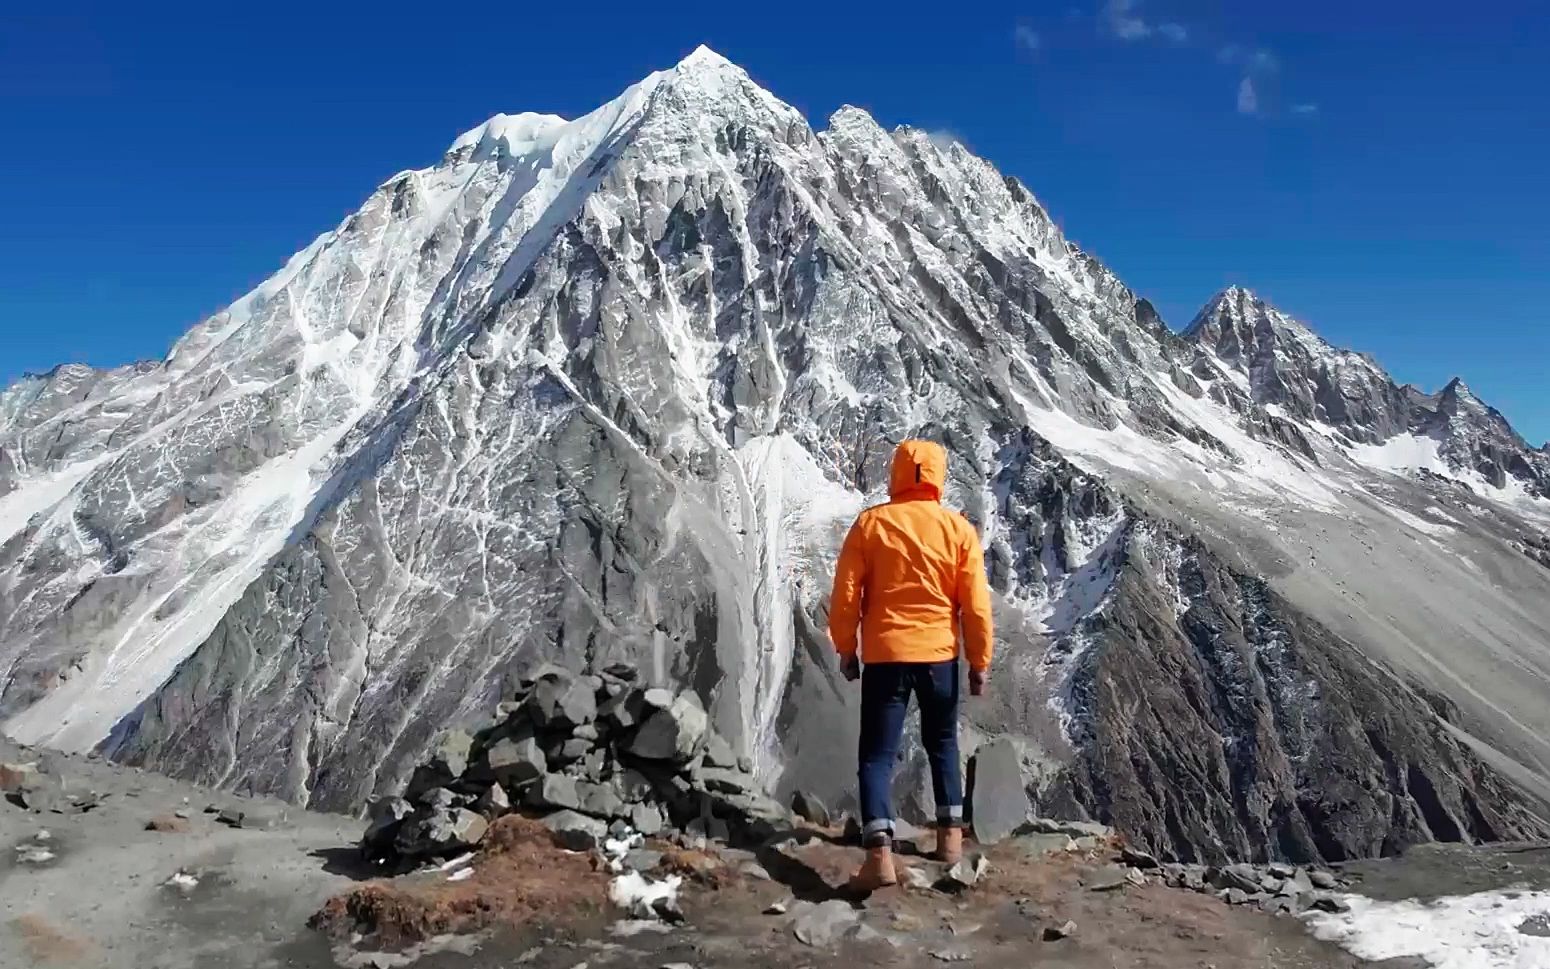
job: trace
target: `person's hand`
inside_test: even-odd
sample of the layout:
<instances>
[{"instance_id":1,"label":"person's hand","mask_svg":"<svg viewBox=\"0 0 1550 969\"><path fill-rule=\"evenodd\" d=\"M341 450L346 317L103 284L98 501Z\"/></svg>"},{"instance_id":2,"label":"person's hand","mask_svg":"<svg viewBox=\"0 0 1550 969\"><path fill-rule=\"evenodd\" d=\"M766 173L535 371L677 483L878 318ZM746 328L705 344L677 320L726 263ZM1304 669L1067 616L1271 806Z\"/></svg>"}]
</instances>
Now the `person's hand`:
<instances>
[{"instance_id":1,"label":"person's hand","mask_svg":"<svg viewBox=\"0 0 1550 969\"><path fill-rule=\"evenodd\" d=\"M840 666L842 674L847 681L853 682L859 679L861 675L861 667L859 658L856 653L841 657Z\"/></svg>"},{"instance_id":2,"label":"person's hand","mask_svg":"<svg viewBox=\"0 0 1550 969\"><path fill-rule=\"evenodd\" d=\"M968 678L970 695L974 697L979 697L983 696L989 679L988 670L970 670Z\"/></svg>"}]
</instances>

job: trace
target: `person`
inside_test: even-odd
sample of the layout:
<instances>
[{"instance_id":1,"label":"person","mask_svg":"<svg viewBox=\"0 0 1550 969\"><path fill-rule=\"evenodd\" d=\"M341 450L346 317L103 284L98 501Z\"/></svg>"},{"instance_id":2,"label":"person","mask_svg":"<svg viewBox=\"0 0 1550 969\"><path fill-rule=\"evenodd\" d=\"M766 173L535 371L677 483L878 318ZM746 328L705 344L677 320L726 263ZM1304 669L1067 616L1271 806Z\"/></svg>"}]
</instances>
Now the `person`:
<instances>
[{"instance_id":1,"label":"person","mask_svg":"<svg viewBox=\"0 0 1550 969\"><path fill-rule=\"evenodd\" d=\"M909 439L898 446L892 460L888 503L864 509L849 530L837 562L830 604L829 628L846 680L861 679L861 724L858 759L863 843L868 855L852 886L867 891L897 883L892 854L893 820L890 791L911 695L920 707L921 734L930 766L937 813L937 859L951 863L962 857L963 791L957 736L960 690L960 626L971 696L984 694L993 650L993 629L989 593L979 535L967 519L941 505L947 473L947 453L938 443Z\"/></svg>"}]
</instances>

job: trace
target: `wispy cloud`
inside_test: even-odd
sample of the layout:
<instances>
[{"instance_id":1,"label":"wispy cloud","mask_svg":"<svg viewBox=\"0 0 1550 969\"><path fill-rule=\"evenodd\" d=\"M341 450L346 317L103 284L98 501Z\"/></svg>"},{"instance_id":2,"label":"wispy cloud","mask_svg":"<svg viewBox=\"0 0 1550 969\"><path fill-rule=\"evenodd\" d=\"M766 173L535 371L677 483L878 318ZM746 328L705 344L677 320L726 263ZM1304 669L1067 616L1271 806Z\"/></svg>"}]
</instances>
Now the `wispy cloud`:
<instances>
[{"instance_id":1,"label":"wispy cloud","mask_svg":"<svg viewBox=\"0 0 1550 969\"><path fill-rule=\"evenodd\" d=\"M1237 95L1237 109L1240 114L1253 116L1259 114L1259 97L1252 78L1245 76L1240 82Z\"/></svg>"},{"instance_id":2,"label":"wispy cloud","mask_svg":"<svg viewBox=\"0 0 1550 969\"><path fill-rule=\"evenodd\" d=\"M1319 105L1311 103L1300 103L1292 106L1290 110L1292 114L1305 117L1316 116L1319 112Z\"/></svg>"},{"instance_id":3,"label":"wispy cloud","mask_svg":"<svg viewBox=\"0 0 1550 969\"><path fill-rule=\"evenodd\" d=\"M1153 34L1153 28L1139 13L1139 0L1106 0L1102 15L1101 21L1107 30L1120 39L1132 41L1145 38Z\"/></svg>"},{"instance_id":4,"label":"wispy cloud","mask_svg":"<svg viewBox=\"0 0 1550 969\"><path fill-rule=\"evenodd\" d=\"M939 151L946 152L955 144L962 144L962 139L955 133L948 129L929 129L924 132L927 138Z\"/></svg>"},{"instance_id":5,"label":"wispy cloud","mask_svg":"<svg viewBox=\"0 0 1550 969\"><path fill-rule=\"evenodd\" d=\"M1019 49L1028 52L1038 51L1042 47L1043 41L1041 35L1027 24L1018 24L1014 31L1014 40Z\"/></svg>"},{"instance_id":6,"label":"wispy cloud","mask_svg":"<svg viewBox=\"0 0 1550 969\"><path fill-rule=\"evenodd\" d=\"M1176 43L1185 43L1189 38L1189 31L1185 26L1177 23L1166 22L1157 26L1157 32L1165 38Z\"/></svg>"}]
</instances>

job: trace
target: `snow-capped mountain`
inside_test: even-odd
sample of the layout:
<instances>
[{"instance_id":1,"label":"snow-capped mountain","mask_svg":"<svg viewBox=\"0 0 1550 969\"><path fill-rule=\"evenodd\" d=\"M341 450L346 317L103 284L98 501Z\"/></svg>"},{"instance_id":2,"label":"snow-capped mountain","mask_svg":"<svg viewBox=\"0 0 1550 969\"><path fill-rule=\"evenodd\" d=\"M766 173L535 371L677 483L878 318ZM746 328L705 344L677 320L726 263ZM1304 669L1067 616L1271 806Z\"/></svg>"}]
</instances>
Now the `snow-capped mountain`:
<instances>
[{"instance_id":1,"label":"snow-capped mountain","mask_svg":"<svg viewBox=\"0 0 1550 969\"><path fill-rule=\"evenodd\" d=\"M162 363L102 372L70 366L0 395L0 717L8 734L339 809L398 784L442 726L487 717L512 680L543 660L583 669L623 658L700 693L719 725L779 791L803 785L842 799L853 771L854 708L820 631L836 544L858 508L882 496L894 441L932 435L951 451L950 500L981 526L997 599L999 652L993 697L975 708L974 730L1018 737L1041 805L1111 818L1140 840L1179 857L1363 855L1430 838L1502 838L1539 831L1550 778L1550 572L1538 558L1550 505L1514 474L1507 439L1456 390L1425 400L1239 290L1217 297L1183 338L1093 257L1068 242L1027 189L968 152L844 107L819 131L722 57L702 49L581 119L503 114L459 138L434 166L400 173L253 293L190 332ZM1438 440L1417 475L1403 457ZM1490 444L1506 477L1479 471Z\"/></svg>"},{"instance_id":2,"label":"snow-capped mountain","mask_svg":"<svg viewBox=\"0 0 1550 969\"><path fill-rule=\"evenodd\" d=\"M1532 448L1495 409L1478 400L1457 377L1437 394L1426 394L1409 385L1401 387L1369 356L1333 347L1299 321L1292 319L1246 289L1232 288L1218 295L1205 307L1183 334L1209 353L1209 360L1246 377L1248 393L1255 403L1354 445L1370 445L1356 451L1358 461L1383 467L1415 466L1499 490L1511 488L1535 497L1550 498L1550 466L1543 451Z\"/></svg>"}]
</instances>

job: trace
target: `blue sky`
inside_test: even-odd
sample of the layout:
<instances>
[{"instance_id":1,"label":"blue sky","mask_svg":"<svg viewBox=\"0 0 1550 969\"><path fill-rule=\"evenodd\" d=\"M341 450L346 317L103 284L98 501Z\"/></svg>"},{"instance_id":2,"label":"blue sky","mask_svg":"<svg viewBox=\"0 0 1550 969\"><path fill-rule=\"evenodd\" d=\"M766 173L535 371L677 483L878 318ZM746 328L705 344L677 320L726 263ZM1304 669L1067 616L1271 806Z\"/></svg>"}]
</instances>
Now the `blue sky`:
<instances>
[{"instance_id":1,"label":"blue sky","mask_svg":"<svg viewBox=\"0 0 1550 969\"><path fill-rule=\"evenodd\" d=\"M103 365L162 355L179 333L260 281L398 170L430 164L456 135L500 110L580 114L707 42L819 125L844 102L865 106L886 124L907 123L952 135L1030 185L1076 241L1097 254L1180 328L1213 292L1231 283L1253 287L1339 344L1371 352L1398 377L1434 389L1457 373L1538 444L1550 437L1550 393L1544 389L1550 345L1550 108L1550 18L1535 0L1463 5L1427 0L1278 4L1151 0L851 8L824 4L626 4L413 6L268 3L252 15L229 15L208 4L29 5L41 13L0 15L0 381L72 359Z\"/></svg>"}]
</instances>

